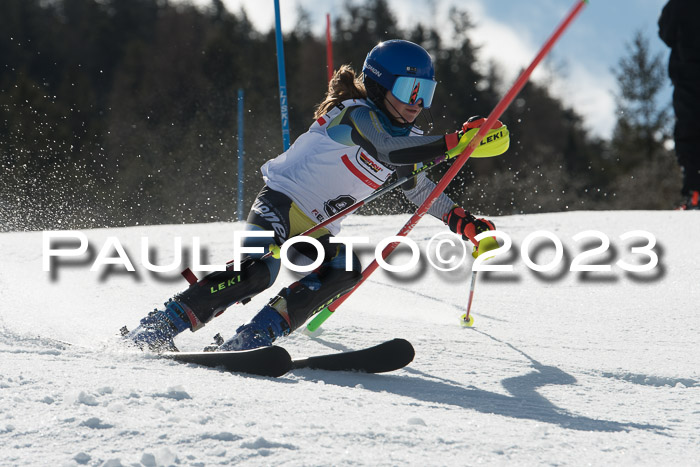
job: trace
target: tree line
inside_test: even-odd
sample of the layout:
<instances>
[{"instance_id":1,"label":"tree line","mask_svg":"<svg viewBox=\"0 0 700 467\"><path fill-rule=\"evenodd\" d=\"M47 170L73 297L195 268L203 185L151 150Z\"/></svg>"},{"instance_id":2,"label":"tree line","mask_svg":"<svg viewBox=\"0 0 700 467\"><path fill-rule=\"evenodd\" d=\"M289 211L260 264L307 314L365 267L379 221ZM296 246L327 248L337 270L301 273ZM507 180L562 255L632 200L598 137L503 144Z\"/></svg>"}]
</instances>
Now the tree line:
<instances>
[{"instance_id":1,"label":"tree line","mask_svg":"<svg viewBox=\"0 0 700 467\"><path fill-rule=\"evenodd\" d=\"M229 12L220 0L213 0L206 8L164 0L3 0L0 23L0 230L108 227L141 224L229 221L237 218L237 89L245 89L246 210L263 184L258 167L282 151L274 31L257 31L243 11ZM659 173L679 173L672 154L663 144L668 138L668 110L653 103L665 78L660 59L650 55L647 40L638 34L620 63L618 107L622 116L610 142L587 133L581 116L553 96L545 84L529 82L502 118L511 131L511 148L503 157L469 162L450 186L447 193L470 210L491 215L586 209L665 209L680 181L671 176L659 181ZM482 63L470 36L472 25L467 10L452 9L450 23L439 30L425 24L403 31L386 0L366 0L362 3L348 1L333 19L334 64L349 63L359 72L367 52L382 39L403 38L421 44L434 56L438 85L432 110L433 134L453 132L471 115L488 115L506 88L497 65ZM308 13L301 11L294 31L284 35L291 135L294 139L309 127L315 105L322 100L327 86L324 38L313 35ZM413 208L396 192L362 209L364 214L409 212ZM447 168L438 166L430 175L436 180Z\"/></svg>"}]
</instances>

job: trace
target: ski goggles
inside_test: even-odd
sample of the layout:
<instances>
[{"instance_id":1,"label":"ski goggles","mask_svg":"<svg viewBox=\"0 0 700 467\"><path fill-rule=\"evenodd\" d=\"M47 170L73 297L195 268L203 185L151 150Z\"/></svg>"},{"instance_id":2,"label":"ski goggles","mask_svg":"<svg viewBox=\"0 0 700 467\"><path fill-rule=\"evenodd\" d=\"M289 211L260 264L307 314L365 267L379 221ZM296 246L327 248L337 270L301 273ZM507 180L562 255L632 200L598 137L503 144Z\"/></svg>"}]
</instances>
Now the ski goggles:
<instances>
[{"instance_id":1,"label":"ski goggles","mask_svg":"<svg viewBox=\"0 0 700 467\"><path fill-rule=\"evenodd\" d=\"M403 103L411 105L417 104L421 100L423 108L430 108L437 82L431 79L403 76L399 76L395 81L391 91L394 97Z\"/></svg>"}]
</instances>

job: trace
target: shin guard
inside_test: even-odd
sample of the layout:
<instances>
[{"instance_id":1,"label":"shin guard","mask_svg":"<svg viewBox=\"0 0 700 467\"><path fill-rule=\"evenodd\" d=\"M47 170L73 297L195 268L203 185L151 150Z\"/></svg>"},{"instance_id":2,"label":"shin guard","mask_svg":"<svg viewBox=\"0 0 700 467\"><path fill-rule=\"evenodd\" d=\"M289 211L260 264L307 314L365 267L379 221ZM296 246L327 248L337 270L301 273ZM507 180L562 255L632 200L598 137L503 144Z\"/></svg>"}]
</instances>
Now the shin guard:
<instances>
[{"instance_id":1,"label":"shin guard","mask_svg":"<svg viewBox=\"0 0 700 467\"><path fill-rule=\"evenodd\" d=\"M187 289L173 297L182 305L192 325L192 331L196 331L212 319L225 311L228 307L237 302L245 303L251 298L264 290L269 286L270 276L269 268L262 260L249 258L241 263L240 272L233 271L233 268L211 273L192 285Z\"/></svg>"},{"instance_id":2,"label":"shin guard","mask_svg":"<svg viewBox=\"0 0 700 467\"><path fill-rule=\"evenodd\" d=\"M302 326L309 318L346 292L353 288L362 277L359 271L348 271L327 267L321 267L319 271L310 274L286 288L282 289L279 293L270 303L288 322L292 331Z\"/></svg>"}]
</instances>

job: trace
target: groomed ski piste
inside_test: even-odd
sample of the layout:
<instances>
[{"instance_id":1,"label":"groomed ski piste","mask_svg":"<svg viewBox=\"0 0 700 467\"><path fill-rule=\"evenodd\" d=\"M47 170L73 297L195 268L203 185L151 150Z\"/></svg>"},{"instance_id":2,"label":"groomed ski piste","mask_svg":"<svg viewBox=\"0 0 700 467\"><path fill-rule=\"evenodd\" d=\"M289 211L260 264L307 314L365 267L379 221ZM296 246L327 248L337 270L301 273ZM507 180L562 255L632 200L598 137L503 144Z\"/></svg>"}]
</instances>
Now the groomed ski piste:
<instances>
[{"instance_id":1,"label":"groomed ski piste","mask_svg":"<svg viewBox=\"0 0 700 467\"><path fill-rule=\"evenodd\" d=\"M279 378L235 374L150 357L118 345L118 331L124 324L132 328L144 314L187 285L177 272L155 275L145 269L141 260L141 237L147 237L154 248L153 263L168 265L174 256L173 237L181 236L185 250L197 236L206 253L201 262L219 264L231 258L233 232L244 227L238 223L136 227L82 231L90 241L88 253L69 264L62 257L50 273L42 270L42 232L0 233L0 465L179 466L238 465L696 465L700 464L700 330L698 315L700 272L700 212L581 212L494 217L498 229L513 238L513 249L491 263L513 265L513 272L479 273L473 307L474 328L462 328L458 322L467 300L471 260L453 272L437 272L425 258L430 237L447 229L437 220L425 217L409 235L422 250L419 265L405 273L376 272L322 327L323 332L314 338L298 332L280 342L294 358L367 347L397 337L409 340L416 350L415 360L403 370L382 374L295 370ZM227 337L296 276L284 270L275 285L245 306L237 305L196 333L187 332L175 340L182 351L200 351L217 332ZM351 217L344 222L343 236L369 236L372 247L357 248L365 267L373 257L373 245L398 231L409 215ZM563 257L554 271L535 273L521 256L523 240L539 230L547 230L563 242ZM137 272L127 274L121 266L92 272L89 268L109 236L119 239ZM593 237L573 241L575 235L595 229L610 239L611 247L582 263L612 265L610 272L572 272L568 269L579 254L602 244ZM620 239L623 234L641 230L654 235L659 265L645 273L628 273L615 263L644 264L650 259L630 248L647 244L643 238ZM556 260L552 240L539 239L526 249L536 265ZM411 257L403 246L389 262L402 265Z\"/></svg>"}]
</instances>

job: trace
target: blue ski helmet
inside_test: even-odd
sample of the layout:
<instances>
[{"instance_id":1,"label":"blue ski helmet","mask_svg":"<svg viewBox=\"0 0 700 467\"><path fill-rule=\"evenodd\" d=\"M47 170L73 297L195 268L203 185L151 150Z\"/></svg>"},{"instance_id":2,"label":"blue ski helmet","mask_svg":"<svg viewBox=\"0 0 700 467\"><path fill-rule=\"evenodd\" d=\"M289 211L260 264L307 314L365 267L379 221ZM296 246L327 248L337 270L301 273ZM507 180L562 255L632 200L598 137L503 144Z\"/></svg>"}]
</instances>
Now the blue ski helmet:
<instances>
[{"instance_id":1,"label":"blue ski helmet","mask_svg":"<svg viewBox=\"0 0 700 467\"><path fill-rule=\"evenodd\" d=\"M390 40L379 44L370 51L366 58L362 69L365 84L369 91L367 80L371 80L380 85L382 89L389 90L400 101L407 104L421 104L425 108L430 108L437 83L434 78L434 68L432 60L427 51L417 44L403 40ZM370 96L373 100L381 96Z\"/></svg>"}]
</instances>

